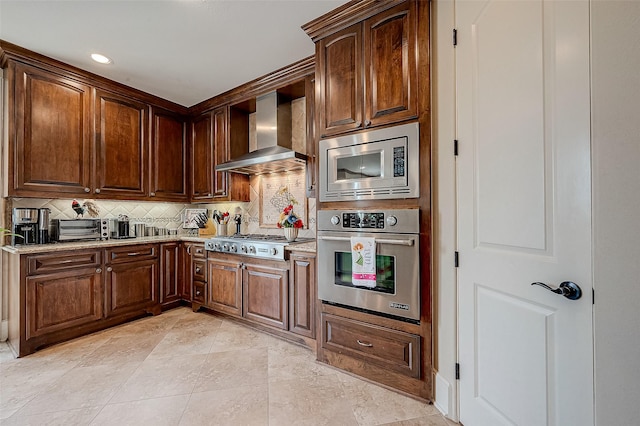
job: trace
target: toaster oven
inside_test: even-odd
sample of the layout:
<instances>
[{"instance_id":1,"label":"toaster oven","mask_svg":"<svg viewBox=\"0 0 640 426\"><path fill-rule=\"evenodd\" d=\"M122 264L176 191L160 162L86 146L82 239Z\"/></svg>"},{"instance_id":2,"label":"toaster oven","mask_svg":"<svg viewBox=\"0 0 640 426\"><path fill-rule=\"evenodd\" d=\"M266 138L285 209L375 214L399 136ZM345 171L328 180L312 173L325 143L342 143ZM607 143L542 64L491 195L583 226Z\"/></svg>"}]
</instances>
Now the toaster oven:
<instances>
[{"instance_id":1,"label":"toaster oven","mask_svg":"<svg viewBox=\"0 0 640 426\"><path fill-rule=\"evenodd\" d=\"M93 240L108 239L109 235L109 226L107 220L99 219L83 219L55 219L51 221L51 240L60 242L64 241Z\"/></svg>"}]
</instances>

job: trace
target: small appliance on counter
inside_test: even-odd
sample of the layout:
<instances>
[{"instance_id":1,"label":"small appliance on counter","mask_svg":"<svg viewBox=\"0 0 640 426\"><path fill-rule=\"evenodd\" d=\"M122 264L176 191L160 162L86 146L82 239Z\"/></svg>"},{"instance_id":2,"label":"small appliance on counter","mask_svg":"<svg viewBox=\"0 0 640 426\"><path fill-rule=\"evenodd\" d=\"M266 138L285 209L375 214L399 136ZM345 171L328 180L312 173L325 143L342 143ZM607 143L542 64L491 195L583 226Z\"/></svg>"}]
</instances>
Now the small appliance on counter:
<instances>
[{"instance_id":1,"label":"small appliance on counter","mask_svg":"<svg viewBox=\"0 0 640 426\"><path fill-rule=\"evenodd\" d=\"M29 244L36 244L38 241L38 209L34 208L13 208L12 214L13 232L21 237L12 236L12 245Z\"/></svg>"},{"instance_id":2,"label":"small appliance on counter","mask_svg":"<svg viewBox=\"0 0 640 426\"><path fill-rule=\"evenodd\" d=\"M46 244L50 242L49 230L50 218L50 208L39 208L38 211L38 244Z\"/></svg>"},{"instance_id":3,"label":"small appliance on counter","mask_svg":"<svg viewBox=\"0 0 640 426\"><path fill-rule=\"evenodd\" d=\"M60 242L66 241L89 240L99 240L104 238L100 219L85 219L51 219L50 236L51 241Z\"/></svg>"},{"instance_id":4,"label":"small appliance on counter","mask_svg":"<svg viewBox=\"0 0 640 426\"><path fill-rule=\"evenodd\" d=\"M110 238L115 239L120 239L135 238L137 235L131 235L131 231L130 224L128 216L124 215L119 215L117 219L110 219Z\"/></svg>"}]
</instances>

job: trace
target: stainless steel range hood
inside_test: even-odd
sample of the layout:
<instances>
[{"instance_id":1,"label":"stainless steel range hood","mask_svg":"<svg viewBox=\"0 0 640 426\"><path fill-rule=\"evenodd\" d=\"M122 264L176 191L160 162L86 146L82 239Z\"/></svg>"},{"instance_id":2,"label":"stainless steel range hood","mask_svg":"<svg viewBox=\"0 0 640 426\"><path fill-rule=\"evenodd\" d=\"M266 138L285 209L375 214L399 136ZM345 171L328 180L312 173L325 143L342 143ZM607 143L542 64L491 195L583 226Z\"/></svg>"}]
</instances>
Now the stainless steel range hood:
<instances>
[{"instance_id":1,"label":"stainless steel range hood","mask_svg":"<svg viewBox=\"0 0 640 426\"><path fill-rule=\"evenodd\" d=\"M257 174L289 171L305 168L307 156L292 149L291 102L275 92L271 92L256 99L256 123L257 149L234 159L216 166L214 170L250 174Z\"/></svg>"}]
</instances>

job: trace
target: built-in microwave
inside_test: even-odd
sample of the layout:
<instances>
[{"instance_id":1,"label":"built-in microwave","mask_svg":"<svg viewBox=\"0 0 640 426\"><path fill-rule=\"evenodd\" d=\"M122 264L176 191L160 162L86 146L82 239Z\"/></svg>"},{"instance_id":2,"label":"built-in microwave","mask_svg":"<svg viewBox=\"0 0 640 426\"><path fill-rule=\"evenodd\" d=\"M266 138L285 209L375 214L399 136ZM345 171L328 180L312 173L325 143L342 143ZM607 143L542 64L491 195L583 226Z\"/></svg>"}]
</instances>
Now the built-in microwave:
<instances>
[{"instance_id":1,"label":"built-in microwave","mask_svg":"<svg viewBox=\"0 0 640 426\"><path fill-rule=\"evenodd\" d=\"M419 123L412 123L333 138L319 140L319 198L321 202L369 199L419 198Z\"/></svg>"}]
</instances>

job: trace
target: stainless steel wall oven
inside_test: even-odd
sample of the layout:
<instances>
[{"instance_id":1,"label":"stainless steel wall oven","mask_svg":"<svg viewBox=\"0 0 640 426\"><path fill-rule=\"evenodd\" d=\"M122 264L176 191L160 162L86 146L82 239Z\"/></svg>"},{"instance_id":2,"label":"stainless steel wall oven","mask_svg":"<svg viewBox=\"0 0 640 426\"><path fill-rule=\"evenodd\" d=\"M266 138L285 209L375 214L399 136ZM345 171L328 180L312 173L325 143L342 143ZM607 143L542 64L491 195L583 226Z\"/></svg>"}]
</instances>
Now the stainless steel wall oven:
<instances>
[{"instance_id":1,"label":"stainless steel wall oven","mask_svg":"<svg viewBox=\"0 0 640 426\"><path fill-rule=\"evenodd\" d=\"M317 255L318 261L318 296L323 301L416 321L420 318L419 209L398 209L396 210L322 210L318 211ZM372 238L375 243L375 273L370 286L361 286L354 278L352 237L361 238Z\"/></svg>"}]
</instances>

